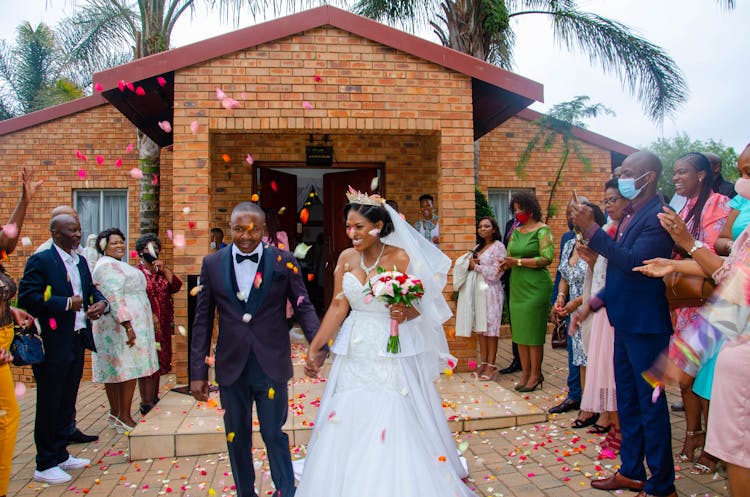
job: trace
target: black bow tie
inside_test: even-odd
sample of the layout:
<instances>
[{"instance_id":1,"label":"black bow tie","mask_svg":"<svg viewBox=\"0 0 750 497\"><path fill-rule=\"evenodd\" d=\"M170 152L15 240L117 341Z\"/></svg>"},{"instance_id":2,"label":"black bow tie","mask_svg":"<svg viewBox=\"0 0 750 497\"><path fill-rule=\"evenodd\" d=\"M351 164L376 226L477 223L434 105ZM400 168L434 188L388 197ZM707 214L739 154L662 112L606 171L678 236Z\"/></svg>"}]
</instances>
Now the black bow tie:
<instances>
[{"instance_id":1,"label":"black bow tie","mask_svg":"<svg viewBox=\"0 0 750 497\"><path fill-rule=\"evenodd\" d=\"M257 253L255 253L248 255L243 255L238 253L234 255L238 264L241 263L246 260L249 260L255 263L258 263L259 257Z\"/></svg>"}]
</instances>

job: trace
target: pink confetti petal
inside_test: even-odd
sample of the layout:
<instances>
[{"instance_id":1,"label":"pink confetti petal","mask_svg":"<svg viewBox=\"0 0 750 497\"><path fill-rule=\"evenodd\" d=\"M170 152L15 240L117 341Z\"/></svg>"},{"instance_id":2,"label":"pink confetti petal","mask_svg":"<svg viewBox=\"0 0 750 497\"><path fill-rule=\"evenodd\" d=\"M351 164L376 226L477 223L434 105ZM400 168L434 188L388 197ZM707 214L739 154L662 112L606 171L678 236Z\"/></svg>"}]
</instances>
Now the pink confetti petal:
<instances>
[{"instance_id":1,"label":"pink confetti petal","mask_svg":"<svg viewBox=\"0 0 750 497\"><path fill-rule=\"evenodd\" d=\"M104 157L101 155L97 155L96 160L97 164L102 165L104 162Z\"/></svg>"},{"instance_id":2,"label":"pink confetti petal","mask_svg":"<svg viewBox=\"0 0 750 497\"><path fill-rule=\"evenodd\" d=\"M171 230L167 230L167 235L168 239L173 240L173 231Z\"/></svg>"},{"instance_id":3,"label":"pink confetti petal","mask_svg":"<svg viewBox=\"0 0 750 497\"><path fill-rule=\"evenodd\" d=\"M218 100L222 100L228 97L227 96L218 86L216 89L216 96Z\"/></svg>"},{"instance_id":4,"label":"pink confetti petal","mask_svg":"<svg viewBox=\"0 0 750 497\"><path fill-rule=\"evenodd\" d=\"M126 82L125 85L131 92L133 92L135 91L135 87L133 83L131 82Z\"/></svg>"},{"instance_id":5,"label":"pink confetti petal","mask_svg":"<svg viewBox=\"0 0 750 497\"><path fill-rule=\"evenodd\" d=\"M57 323L55 319L56 318L51 318L50 317L49 322L50 329L55 330L57 329Z\"/></svg>"},{"instance_id":6,"label":"pink confetti petal","mask_svg":"<svg viewBox=\"0 0 750 497\"><path fill-rule=\"evenodd\" d=\"M158 126L166 133L171 133L172 131L172 127L169 121L160 121L159 123L158 121Z\"/></svg>"},{"instance_id":7,"label":"pink confetti petal","mask_svg":"<svg viewBox=\"0 0 750 497\"><path fill-rule=\"evenodd\" d=\"M84 161L88 160L87 159L87 156L78 150L76 150L75 153L76 157L81 160Z\"/></svg>"},{"instance_id":8,"label":"pink confetti petal","mask_svg":"<svg viewBox=\"0 0 750 497\"><path fill-rule=\"evenodd\" d=\"M5 235L9 238L14 239L17 237L18 233L18 229L17 224L13 223L8 223L3 227L3 231Z\"/></svg>"},{"instance_id":9,"label":"pink confetti petal","mask_svg":"<svg viewBox=\"0 0 750 497\"><path fill-rule=\"evenodd\" d=\"M115 165L117 168L121 168L123 164L123 160L120 158L119 158L115 161Z\"/></svg>"},{"instance_id":10,"label":"pink confetti petal","mask_svg":"<svg viewBox=\"0 0 750 497\"><path fill-rule=\"evenodd\" d=\"M174 235L173 242L175 246L176 247L180 248L184 248L186 244L185 238L184 235L178 234L179 235Z\"/></svg>"},{"instance_id":11,"label":"pink confetti petal","mask_svg":"<svg viewBox=\"0 0 750 497\"><path fill-rule=\"evenodd\" d=\"M154 186L158 185L159 183L159 179L157 175L156 174L152 174L151 185Z\"/></svg>"},{"instance_id":12,"label":"pink confetti petal","mask_svg":"<svg viewBox=\"0 0 750 497\"><path fill-rule=\"evenodd\" d=\"M160 76L155 79L160 87L164 87L167 83L166 79Z\"/></svg>"},{"instance_id":13,"label":"pink confetti petal","mask_svg":"<svg viewBox=\"0 0 750 497\"><path fill-rule=\"evenodd\" d=\"M313 76L313 80L316 82L320 82L322 81L322 77L316 74L316 75Z\"/></svg>"},{"instance_id":14,"label":"pink confetti petal","mask_svg":"<svg viewBox=\"0 0 750 497\"><path fill-rule=\"evenodd\" d=\"M603 449L600 454L601 458L611 459L615 459L616 457L615 453L612 450L608 449Z\"/></svg>"},{"instance_id":15,"label":"pink confetti petal","mask_svg":"<svg viewBox=\"0 0 750 497\"><path fill-rule=\"evenodd\" d=\"M86 179L87 175L87 173L85 169L79 169L78 171L78 175L79 179Z\"/></svg>"},{"instance_id":16,"label":"pink confetti petal","mask_svg":"<svg viewBox=\"0 0 750 497\"><path fill-rule=\"evenodd\" d=\"M143 171L138 168L132 168L129 173L132 178L135 179L139 180L143 178Z\"/></svg>"},{"instance_id":17,"label":"pink confetti petal","mask_svg":"<svg viewBox=\"0 0 750 497\"><path fill-rule=\"evenodd\" d=\"M129 143L126 147L126 152L130 153L131 152L134 150L134 147L132 143Z\"/></svg>"},{"instance_id":18,"label":"pink confetti petal","mask_svg":"<svg viewBox=\"0 0 750 497\"><path fill-rule=\"evenodd\" d=\"M299 296L297 300L297 306L299 306L304 300L304 296Z\"/></svg>"},{"instance_id":19,"label":"pink confetti petal","mask_svg":"<svg viewBox=\"0 0 750 497\"><path fill-rule=\"evenodd\" d=\"M130 258L132 259L136 259L138 258L138 254L137 251L133 250L131 251L130 252Z\"/></svg>"},{"instance_id":20,"label":"pink confetti petal","mask_svg":"<svg viewBox=\"0 0 750 497\"><path fill-rule=\"evenodd\" d=\"M197 134L199 130L200 127L198 122L199 121L196 120L192 121L190 127L191 131L193 134Z\"/></svg>"},{"instance_id":21,"label":"pink confetti petal","mask_svg":"<svg viewBox=\"0 0 750 497\"><path fill-rule=\"evenodd\" d=\"M228 110L232 109L236 109L241 107L241 105L237 100L228 97L221 100L221 103L224 108Z\"/></svg>"},{"instance_id":22,"label":"pink confetti petal","mask_svg":"<svg viewBox=\"0 0 750 497\"><path fill-rule=\"evenodd\" d=\"M26 391L26 386L23 382L19 382L15 384L14 391L16 398L21 398L25 395Z\"/></svg>"},{"instance_id":23,"label":"pink confetti petal","mask_svg":"<svg viewBox=\"0 0 750 497\"><path fill-rule=\"evenodd\" d=\"M658 400L661 392L661 386L657 385L653 390L651 398L652 403L656 404Z\"/></svg>"},{"instance_id":24,"label":"pink confetti petal","mask_svg":"<svg viewBox=\"0 0 750 497\"><path fill-rule=\"evenodd\" d=\"M244 100L246 99L246 94L247 93L243 92L241 94L241 99Z\"/></svg>"},{"instance_id":25,"label":"pink confetti petal","mask_svg":"<svg viewBox=\"0 0 750 497\"><path fill-rule=\"evenodd\" d=\"M254 161L254 160L251 154L247 154L246 158L246 162L251 166L253 165Z\"/></svg>"},{"instance_id":26,"label":"pink confetti petal","mask_svg":"<svg viewBox=\"0 0 750 497\"><path fill-rule=\"evenodd\" d=\"M195 228L197 225L198 224L194 221L190 221L189 220L188 225L190 229L195 229Z\"/></svg>"},{"instance_id":27,"label":"pink confetti petal","mask_svg":"<svg viewBox=\"0 0 750 497\"><path fill-rule=\"evenodd\" d=\"M275 181L271 181L271 185L270 183L271 189L275 192L279 191L278 190L278 186L276 182Z\"/></svg>"},{"instance_id":28,"label":"pink confetti petal","mask_svg":"<svg viewBox=\"0 0 750 497\"><path fill-rule=\"evenodd\" d=\"M103 88L102 84L97 82L97 83L94 84L94 90L98 92L102 92L104 88Z\"/></svg>"},{"instance_id":29,"label":"pink confetti petal","mask_svg":"<svg viewBox=\"0 0 750 497\"><path fill-rule=\"evenodd\" d=\"M467 363L468 368L471 370L475 370L477 367L477 362L473 360L468 360Z\"/></svg>"},{"instance_id":30,"label":"pink confetti petal","mask_svg":"<svg viewBox=\"0 0 750 497\"><path fill-rule=\"evenodd\" d=\"M262 280L262 275L259 271L258 273L256 273L254 280L254 286L256 289L259 288L262 284L263 278Z\"/></svg>"},{"instance_id":31,"label":"pink confetti petal","mask_svg":"<svg viewBox=\"0 0 750 497\"><path fill-rule=\"evenodd\" d=\"M311 103L307 101L303 101L302 104L303 107L307 110L311 110L314 108L312 104Z\"/></svg>"},{"instance_id":32,"label":"pink confetti petal","mask_svg":"<svg viewBox=\"0 0 750 497\"><path fill-rule=\"evenodd\" d=\"M142 87L138 86L135 90L136 95L141 96L145 96L146 92Z\"/></svg>"},{"instance_id":33,"label":"pink confetti petal","mask_svg":"<svg viewBox=\"0 0 750 497\"><path fill-rule=\"evenodd\" d=\"M124 92L126 83L125 82L124 80L120 80L118 83L118 87L121 92Z\"/></svg>"}]
</instances>

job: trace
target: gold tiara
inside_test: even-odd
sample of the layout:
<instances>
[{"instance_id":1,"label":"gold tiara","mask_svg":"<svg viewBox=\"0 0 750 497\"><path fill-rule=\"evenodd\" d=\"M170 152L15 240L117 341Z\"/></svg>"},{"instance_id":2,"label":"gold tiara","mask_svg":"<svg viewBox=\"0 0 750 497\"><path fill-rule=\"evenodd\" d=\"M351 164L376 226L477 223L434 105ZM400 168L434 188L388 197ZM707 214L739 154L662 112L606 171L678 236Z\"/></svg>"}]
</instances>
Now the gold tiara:
<instances>
[{"instance_id":1,"label":"gold tiara","mask_svg":"<svg viewBox=\"0 0 750 497\"><path fill-rule=\"evenodd\" d=\"M386 201L381 196L376 194L370 195L358 191L349 186L349 190L346 194L347 198L350 203L354 203L364 205L380 206Z\"/></svg>"}]
</instances>

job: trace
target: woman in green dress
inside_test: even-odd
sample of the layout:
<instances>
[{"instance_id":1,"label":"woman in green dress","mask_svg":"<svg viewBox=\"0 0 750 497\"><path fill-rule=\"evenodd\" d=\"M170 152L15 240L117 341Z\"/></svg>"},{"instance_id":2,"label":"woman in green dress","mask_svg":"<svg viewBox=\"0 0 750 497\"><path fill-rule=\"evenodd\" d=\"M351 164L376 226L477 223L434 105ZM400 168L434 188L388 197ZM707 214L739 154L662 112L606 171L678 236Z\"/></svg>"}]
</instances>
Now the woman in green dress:
<instances>
[{"instance_id":1,"label":"woman in green dress","mask_svg":"<svg viewBox=\"0 0 750 497\"><path fill-rule=\"evenodd\" d=\"M539 202L532 192L516 192L511 199L511 205L519 225L512 233L508 246L508 254L501 265L503 269L510 272L510 286L509 309L512 324L512 339L518 346L522 369L521 378L515 388L521 392L531 392L542 384L541 366L543 357L543 350L547 329L547 317L549 313L552 288L552 280L547 267L552 261L554 256L554 247L552 235L548 226L541 222L541 210Z\"/></svg>"}]
</instances>

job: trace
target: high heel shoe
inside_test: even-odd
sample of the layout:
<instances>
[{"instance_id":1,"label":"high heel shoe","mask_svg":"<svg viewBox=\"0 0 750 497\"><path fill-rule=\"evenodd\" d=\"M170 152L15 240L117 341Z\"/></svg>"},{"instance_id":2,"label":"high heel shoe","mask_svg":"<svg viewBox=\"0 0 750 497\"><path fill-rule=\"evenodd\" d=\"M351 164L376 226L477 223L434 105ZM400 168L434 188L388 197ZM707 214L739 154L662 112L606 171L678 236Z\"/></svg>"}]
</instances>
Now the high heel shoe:
<instances>
[{"instance_id":1,"label":"high heel shoe","mask_svg":"<svg viewBox=\"0 0 750 497\"><path fill-rule=\"evenodd\" d=\"M532 386L528 386L524 385L520 388L516 390L523 393L531 392L535 391L535 390L543 385L544 380L543 376L540 376L539 380Z\"/></svg>"},{"instance_id":2,"label":"high heel shoe","mask_svg":"<svg viewBox=\"0 0 750 497\"><path fill-rule=\"evenodd\" d=\"M135 428L134 426L130 426L125 423L119 419L120 418L115 417L115 424L114 428L116 429L117 433L121 434L125 433L130 432Z\"/></svg>"},{"instance_id":3,"label":"high heel shoe","mask_svg":"<svg viewBox=\"0 0 750 497\"><path fill-rule=\"evenodd\" d=\"M693 461L695 458L695 453L702 448L705 437L705 433L702 429L697 431L687 431L685 437L684 443L681 452L676 457L676 461L682 462Z\"/></svg>"},{"instance_id":4,"label":"high heel shoe","mask_svg":"<svg viewBox=\"0 0 750 497\"><path fill-rule=\"evenodd\" d=\"M482 373L478 377L480 381L490 381L494 380L497 374L498 368L495 364L486 363L486 367Z\"/></svg>"},{"instance_id":5,"label":"high heel shoe","mask_svg":"<svg viewBox=\"0 0 750 497\"><path fill-rule=\"evenodd\" d=\"M719 459L704 451L702 451L698 459L694 464L690 471L691 474L697 475L713 473L717 470Z\"/></svg>"}]
</instances>

